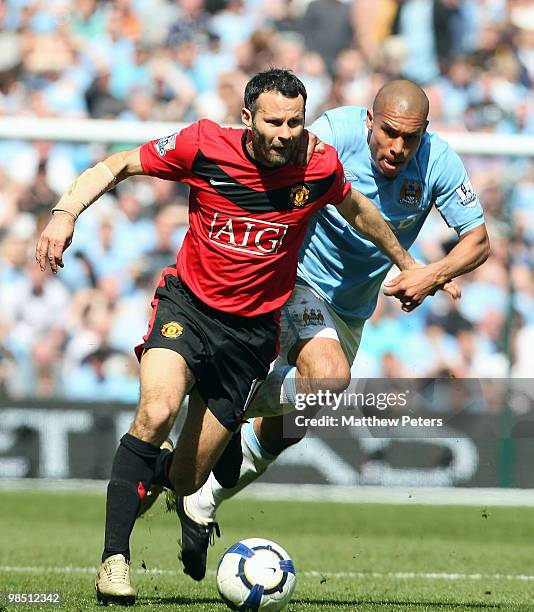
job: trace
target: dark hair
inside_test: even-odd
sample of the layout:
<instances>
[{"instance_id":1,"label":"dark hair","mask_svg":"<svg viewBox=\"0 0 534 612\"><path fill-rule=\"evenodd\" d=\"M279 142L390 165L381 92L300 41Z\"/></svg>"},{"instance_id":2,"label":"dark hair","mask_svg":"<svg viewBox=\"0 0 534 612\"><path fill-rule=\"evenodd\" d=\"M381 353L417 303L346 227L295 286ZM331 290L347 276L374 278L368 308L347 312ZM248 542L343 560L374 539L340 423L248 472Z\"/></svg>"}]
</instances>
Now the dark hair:
<instances>
[{"instance_id":1,"label":"dark hair","mask_svg":"<svg viewBox=\"0 0 534 612\"><path fill-rule=\"evenodd\" d=\"M254 115L256 108L256 103L260 94L266 92L277 92L288 98L295 98L302 95L305 104L306 103L307 93L304 85L299 78L294 75L291 71L277 68L271 68L252 77L246 86L244 96L244 106Z\"/></svg>"}]
</instances>

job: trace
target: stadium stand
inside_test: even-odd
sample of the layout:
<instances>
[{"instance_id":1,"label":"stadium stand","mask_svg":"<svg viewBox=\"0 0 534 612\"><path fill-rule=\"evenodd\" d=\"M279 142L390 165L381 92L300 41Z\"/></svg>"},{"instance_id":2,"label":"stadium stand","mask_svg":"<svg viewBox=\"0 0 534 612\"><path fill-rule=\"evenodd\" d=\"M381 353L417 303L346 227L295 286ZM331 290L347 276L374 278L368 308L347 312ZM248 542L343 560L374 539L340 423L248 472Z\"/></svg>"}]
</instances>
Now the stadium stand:
<instances>
[{"instance_id":1,"label":"stadium stand","mask_svg":"<svg viewBox=\"0 0 534 612\"><path fill-rule=\"evenodd\" d=\"M0 0L0 115L9 116L104 118L134 121L157 120L189 122L206 116L218 122L238 123L244 84L251 74L274 64L294 70L309 90L308 123L329 107L348 104L367 105L380 85L392 77L408 77L423 85L431 101L430 128L446 136L447 131L534 134L534 8L530 1L438 0L356 0L347 3L328 0L180 0L52 1ZM56 276L40 274L33 260L35 242L48 217L51 206L77 174L106 155L103 145L12 141L0 141L0 393L13 398L37 397L135 402L137 397L137 365L131 349L146 328L153 288L162 266L172 262L187 228L187 193L182 186L145 177L128 181L84 214L77 223L75 245L65 254L65 268ZM524 158L507 158L467 156L465 163L485 209L493 250L487 264L459 281L465 297L456 305L440 294L409 315L403 314L395 301L384 298L366 329L354 371L358 376L427 377L442 374L478 377L533 376L530 349L534 332L534 207L534 163ZM435 260L450 248L454 236L437 216L429 218L413 253L423 260Z\"/></svg>"}]
</instances>

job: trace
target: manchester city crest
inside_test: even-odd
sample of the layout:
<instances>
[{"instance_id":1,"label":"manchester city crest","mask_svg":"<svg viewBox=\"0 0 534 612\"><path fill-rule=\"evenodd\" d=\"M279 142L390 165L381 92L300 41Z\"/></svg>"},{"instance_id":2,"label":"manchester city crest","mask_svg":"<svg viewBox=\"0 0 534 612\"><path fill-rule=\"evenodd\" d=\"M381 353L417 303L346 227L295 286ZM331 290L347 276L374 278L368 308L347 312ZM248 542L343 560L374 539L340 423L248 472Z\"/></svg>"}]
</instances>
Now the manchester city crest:
<instances>
[{"instance_id":1,"label":"manchester city crest","mask_svg":"<svg viewBox=\"0 0 534 612\"><path fill-rule=\"evenodd\" d=\"M419 205L421 201L423 189L422 185L419 181L412 179L403 178L402 186L400 192L399 199L399 203L404 205L415 206Z\"/></svg>"}]
</instances>

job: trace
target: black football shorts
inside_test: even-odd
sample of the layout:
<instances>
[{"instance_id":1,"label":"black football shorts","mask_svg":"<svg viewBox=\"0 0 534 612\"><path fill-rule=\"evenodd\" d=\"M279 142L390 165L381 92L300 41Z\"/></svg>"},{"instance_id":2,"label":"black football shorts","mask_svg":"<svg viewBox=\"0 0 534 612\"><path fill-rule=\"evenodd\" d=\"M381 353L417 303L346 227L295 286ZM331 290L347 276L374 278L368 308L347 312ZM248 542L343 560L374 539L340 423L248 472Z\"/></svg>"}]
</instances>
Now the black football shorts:
<instances>
[{"instance_id":1,"label":"black football shorts","mask_svg":"<svg viewBox=\"0 0 534 612\"><path fill-rule=\"evenodd\" d=\"M223 425L232 432L236 432L244 419L248 402L255 388L256 380L264 380L278 351L279 316L277 312L251 317L246 317L222 312L210 307L197 298L179 278L175 267L169 267L164 270L152 303L153 310L147 334L143 338L144 342L135 348L139 360L143 351L152 348L166 348L181 354L196 378L196 386L202 398L210 410Z\"/></svg>"}]
</instances>

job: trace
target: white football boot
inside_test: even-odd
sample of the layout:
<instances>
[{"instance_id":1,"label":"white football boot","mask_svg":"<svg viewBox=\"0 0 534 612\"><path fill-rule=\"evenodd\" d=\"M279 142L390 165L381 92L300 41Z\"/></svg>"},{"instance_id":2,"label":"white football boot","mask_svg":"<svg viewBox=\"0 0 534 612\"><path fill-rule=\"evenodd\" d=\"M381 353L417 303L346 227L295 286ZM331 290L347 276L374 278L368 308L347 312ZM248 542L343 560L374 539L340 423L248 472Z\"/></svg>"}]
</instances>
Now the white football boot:
<instances>
[{"instance_id":1,"label":"white football boot","mask_svg":"<svg viewBox=\"0 0 534 612\"><path fill-rule=\"evenodd\" d=\"M130 582L130 562L121 554L116 554L107 558L101 565L97 571L95 585L97 600L105 604L112 603L123 605L131 605L135 603L136 595L136 591Z\"/></svg>"}]
</instances>

